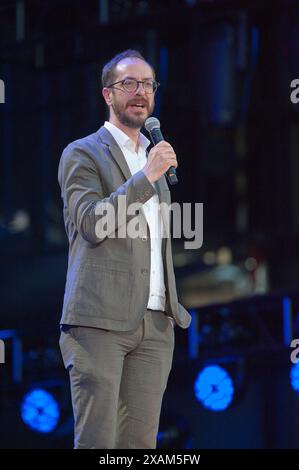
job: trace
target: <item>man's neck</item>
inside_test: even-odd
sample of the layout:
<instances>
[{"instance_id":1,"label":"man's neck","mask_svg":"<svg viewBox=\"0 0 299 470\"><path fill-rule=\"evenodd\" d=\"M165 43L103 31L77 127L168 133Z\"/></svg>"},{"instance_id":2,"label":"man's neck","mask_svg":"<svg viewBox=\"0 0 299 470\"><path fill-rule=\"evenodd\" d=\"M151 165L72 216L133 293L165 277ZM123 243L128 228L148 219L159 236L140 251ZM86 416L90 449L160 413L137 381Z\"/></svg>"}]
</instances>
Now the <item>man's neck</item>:
<instances>
[{"instance_id":1,"label":"man's neck","mask_svg":"<svg viewBox=\"0 0 299 470\"><path fill-rule=\"evenodd\" d=\"M117 120L114 120L112 117L111 119L110 117L109 122L114 125L126 134L134 143L136 152L138 151L140 129L136 129L128 127L124 125Z\"/></svg>"}]
</instances>

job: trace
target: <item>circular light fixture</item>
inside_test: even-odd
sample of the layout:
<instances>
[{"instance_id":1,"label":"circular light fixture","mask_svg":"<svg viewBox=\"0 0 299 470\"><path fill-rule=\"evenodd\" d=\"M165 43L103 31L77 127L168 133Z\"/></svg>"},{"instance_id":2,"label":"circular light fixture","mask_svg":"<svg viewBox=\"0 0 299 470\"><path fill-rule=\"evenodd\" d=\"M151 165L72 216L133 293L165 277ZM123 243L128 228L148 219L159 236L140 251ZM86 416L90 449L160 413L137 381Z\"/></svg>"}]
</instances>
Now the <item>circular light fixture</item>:
<instances>
[{"instance_id":1,"label":"circular light fixture","mask_svg":"<svg viewBox=\"0 0 299 470\"><path fill-rule=\"evenodd\" d=\"M38 388L32 390L25 395L21 404L21 416L25 424L35 431L42 433L48 433L54 430L59 420L60 414L59 406L53 395L43 389Z\"/></svg>"},{"instance_id":2,"label":"circular light fixture","mask_svg":"<svg viewBox=\"0 0 299 470\"><path fill-rule=\"evenodd\" d=\"M194 385L194 389L197 400L206 408L212 411L222 411L228 408L232 401L234 394L234 383L228 372L223 368L217 365L212 365L204 368L198 375Z\"/></svg>"},{"instance_id":3,"label":"circular light fixture","mask_svg":"<svg viewBox=\"0 0 299 470\"><path fill-rule=\"evenodd\" d=\"M297 364L292 365L290 372L290 379L291 385L294 391L299 394L299 363L295 363Z\"/></svg>"}]
</instances>

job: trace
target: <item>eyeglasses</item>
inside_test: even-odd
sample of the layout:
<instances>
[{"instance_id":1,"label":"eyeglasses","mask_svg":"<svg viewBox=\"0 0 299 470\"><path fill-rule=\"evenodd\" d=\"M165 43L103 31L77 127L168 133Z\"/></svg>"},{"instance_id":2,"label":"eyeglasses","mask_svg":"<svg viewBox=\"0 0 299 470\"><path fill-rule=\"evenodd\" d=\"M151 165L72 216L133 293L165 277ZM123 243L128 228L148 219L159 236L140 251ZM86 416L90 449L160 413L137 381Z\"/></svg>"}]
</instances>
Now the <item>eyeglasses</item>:
<instances>
[{"instance_id":1,"label":"eyeglasses","mask_svg":"<svg viewBox=\"0 0 299 470\"><path fill-rule=\"evenodd\" d=\"M118 84L122 85L124 91L131 93L136 92L139 86L141 83L145 92L151 94L155 93L160 85L160 83L154 80L150 79L142 81L137 80L133 78L128 78L121 80L111 84L106 88L111 88ZM120 88L115 88L118 89Z\"/></svg>"}]
</instances>

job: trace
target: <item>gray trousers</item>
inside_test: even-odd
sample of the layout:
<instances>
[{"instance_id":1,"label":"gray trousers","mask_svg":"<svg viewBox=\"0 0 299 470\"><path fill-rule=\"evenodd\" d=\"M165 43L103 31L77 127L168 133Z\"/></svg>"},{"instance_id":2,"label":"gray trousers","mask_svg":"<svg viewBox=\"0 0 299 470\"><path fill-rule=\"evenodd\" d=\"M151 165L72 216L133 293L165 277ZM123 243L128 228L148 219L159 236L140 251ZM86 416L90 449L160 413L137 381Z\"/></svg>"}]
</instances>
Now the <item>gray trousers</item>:
<instances>
[{"instance_id":1,"label":"gray trousers","mask_svg":"<svg viewBox=\"0 0 299 470\"><path fill-rule=\"evenodd\" d=\"M70 327L61 332L60 347L65 367L69 371L75 427L74 449L113 449L156 448L156 444L162 400L172 363L174 344L174 327L164 312L146 310L143 320L136 329L126 332L118 332L102 329L78 326Z\"/></svg>"}]
</instances>

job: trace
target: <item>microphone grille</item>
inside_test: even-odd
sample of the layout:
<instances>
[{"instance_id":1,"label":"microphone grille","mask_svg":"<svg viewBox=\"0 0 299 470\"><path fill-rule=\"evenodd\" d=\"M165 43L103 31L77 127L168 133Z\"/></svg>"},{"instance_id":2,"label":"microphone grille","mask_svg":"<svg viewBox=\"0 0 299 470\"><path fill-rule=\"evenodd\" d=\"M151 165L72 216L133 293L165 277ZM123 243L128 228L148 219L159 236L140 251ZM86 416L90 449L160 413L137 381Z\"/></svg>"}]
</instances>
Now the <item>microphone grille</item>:
<instances>
[{"instance_id":1,"label":"microphone grille","mask_svg":"<svg viewBox=\"0 0 299 470\"><path fill-rule=\"evenodd\" d=\"M153 117L149 117L145 122L145 124L144 124L147 131L150 132L154 129L156 128L160 129L160 122L157 118Z\"/></svg>"}]
</instances>

